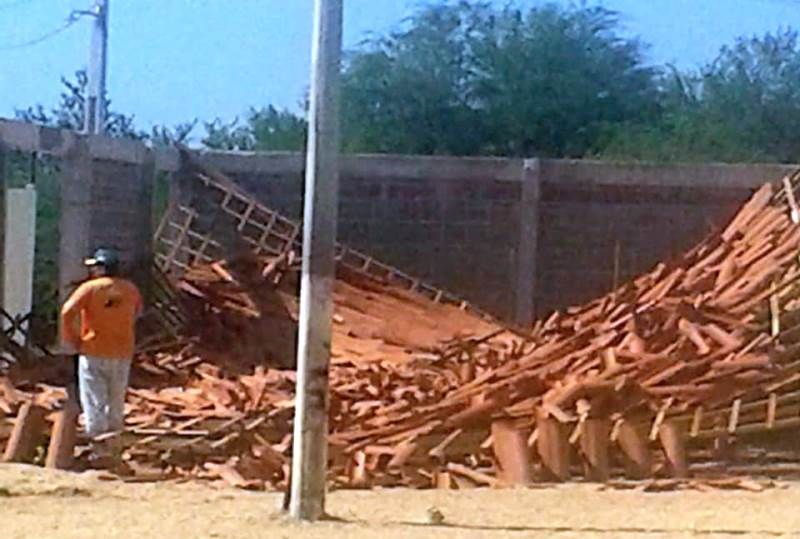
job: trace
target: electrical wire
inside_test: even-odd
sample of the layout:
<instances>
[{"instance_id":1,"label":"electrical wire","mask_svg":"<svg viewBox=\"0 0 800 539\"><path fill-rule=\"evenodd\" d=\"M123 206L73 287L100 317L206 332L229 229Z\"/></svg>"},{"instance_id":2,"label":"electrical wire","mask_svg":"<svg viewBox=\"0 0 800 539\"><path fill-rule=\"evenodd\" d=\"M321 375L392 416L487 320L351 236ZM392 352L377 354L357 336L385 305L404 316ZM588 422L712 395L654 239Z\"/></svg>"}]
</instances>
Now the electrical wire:
<instances>
[{"instance_id":1,"label":"electrical wire","mask_svg":"<svg viewBox=\"0 0 800 539\"><path fill-rule=\"evenodd\" d=\"M36 45L45 41L65 31L77 22L80 19L73 14L60 26L48 32L30 40L18 43L0 46L0 51L16 50Z\"/></svg>"}]
</instances>

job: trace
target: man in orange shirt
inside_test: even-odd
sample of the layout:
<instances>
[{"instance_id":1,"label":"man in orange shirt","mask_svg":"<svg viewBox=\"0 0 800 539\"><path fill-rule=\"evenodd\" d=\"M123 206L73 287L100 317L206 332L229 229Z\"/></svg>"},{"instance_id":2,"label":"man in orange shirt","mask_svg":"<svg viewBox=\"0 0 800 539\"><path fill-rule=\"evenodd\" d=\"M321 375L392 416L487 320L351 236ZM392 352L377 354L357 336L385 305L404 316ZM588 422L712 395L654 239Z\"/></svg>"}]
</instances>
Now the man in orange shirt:
<instances>
[{"instance_id":1,"label":"man in orange shirt","mask_svg":"<svg viewBox=\"0 0 800 539\"><path fill-rule=\"evenodd\" d=\"M79 381L79 396L85 417L86 433L93 438L103 434L122 430L124 423L124 405L135 341L135 323L143 308L140 292L133 283L118 276L119 268L119 256L111 249L98 249L92 258L85 260L84 264L89 268L90 278L75 290L63 306L61 314L62 341L66 347L74 349L79 355L78 377Z\"/></svg>"}]
</instances>

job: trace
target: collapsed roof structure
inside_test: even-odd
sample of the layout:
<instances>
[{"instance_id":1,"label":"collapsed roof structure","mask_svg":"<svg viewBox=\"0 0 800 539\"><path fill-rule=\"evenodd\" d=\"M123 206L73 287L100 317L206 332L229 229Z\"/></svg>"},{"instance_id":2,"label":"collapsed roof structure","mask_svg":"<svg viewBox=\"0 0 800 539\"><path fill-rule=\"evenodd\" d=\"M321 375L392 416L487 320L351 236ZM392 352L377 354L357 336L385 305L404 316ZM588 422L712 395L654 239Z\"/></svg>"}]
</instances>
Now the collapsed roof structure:
<instances>
[{"instance_id":1,"label":"collapsed roof structure","mask_svg":"<svg viewBox=\"0 0 800 539\"><path fill-rule=\"evenodd\" d=\"M767 433L800 426L800 307L800 212L796 200L798 176L761 187L726 227L675 260L668 261L595 301L555 314L529 328L510 328L453 296L346 246L339 246L330 377L330 479L336 485L352 487L378 486L458 487L528 483L538 479L568 479L581 463L588 477L604 481L617 472L640 478L660 473L682 476L715 458L700 442ZM293 368L300 245L300 225L272 210L219 173L196 164L186 155L180 190L157 233L155 309L162 332L144 341L128 399L127 458L142 475L220 478L236 486L284 488L288 480L294 384ZM0 386L0 410L12 417L26 400L50 408L62 397L59 389L8 377ZM10 432L0 429L0 442Z\"/></svg>"}]
</instances>

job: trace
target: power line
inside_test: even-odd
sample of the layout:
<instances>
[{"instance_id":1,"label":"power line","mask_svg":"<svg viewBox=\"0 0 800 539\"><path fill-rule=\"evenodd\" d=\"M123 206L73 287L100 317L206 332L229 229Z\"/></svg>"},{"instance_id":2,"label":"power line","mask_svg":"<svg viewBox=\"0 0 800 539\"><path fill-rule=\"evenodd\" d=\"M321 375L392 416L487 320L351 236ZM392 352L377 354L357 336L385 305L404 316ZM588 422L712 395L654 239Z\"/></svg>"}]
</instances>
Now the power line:
<instances>
[{"instance_id":1,"label":"power line","mask_svg":"<svg viewBox=\"0 0 800 539\"><path fill-rule=\"evenodd\" d=\"M65 31L80 19L73 13L62 25L48 32L30 40L3 46L0 46L0 51L4 51L20 49L36 45L49 39Z\"/></svg>"}]
</instances>

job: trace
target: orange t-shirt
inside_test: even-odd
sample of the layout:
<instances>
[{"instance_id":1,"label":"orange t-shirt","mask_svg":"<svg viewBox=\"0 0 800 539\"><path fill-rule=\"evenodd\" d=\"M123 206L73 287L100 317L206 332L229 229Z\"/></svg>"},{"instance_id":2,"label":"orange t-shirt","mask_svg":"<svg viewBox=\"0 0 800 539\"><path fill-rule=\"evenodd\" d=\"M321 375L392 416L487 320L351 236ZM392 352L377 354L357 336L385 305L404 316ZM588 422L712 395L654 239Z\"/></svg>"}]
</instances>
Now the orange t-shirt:
<instances>
[{"instance_id":1,"label":"orange t-shirt","mask_svg":"<svg viewBox=\"0 0 800 539\"><path fill-rule=\"evenodd\" d=\"M75 346L81 354L94 357L113 359L129 359L133 357L135 338L135 322L142 310L142 298L136 286L128 280L114 277L98 277L83 283L70 297L64 305L61 312L62 337L65 342Z\"/></svg>"}]
</instances>

